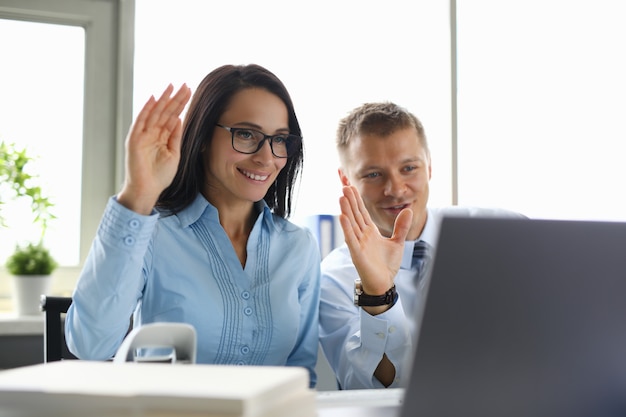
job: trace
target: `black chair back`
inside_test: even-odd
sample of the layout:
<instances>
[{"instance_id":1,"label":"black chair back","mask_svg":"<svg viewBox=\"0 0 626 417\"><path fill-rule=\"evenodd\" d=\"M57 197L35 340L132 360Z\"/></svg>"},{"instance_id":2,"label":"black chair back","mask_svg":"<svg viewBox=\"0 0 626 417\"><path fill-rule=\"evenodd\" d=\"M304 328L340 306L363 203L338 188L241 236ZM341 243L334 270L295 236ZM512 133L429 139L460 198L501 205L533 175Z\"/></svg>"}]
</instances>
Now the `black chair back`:
<instances>
[{"instance_id":1,"label":"black chair back","mask_svg":"<svg viewBox=\"0 0 626 417\"><path fill-rule=\"evenodd\" d=\"M45 313L44 336L44 362L59 361L65 359L77 359L68 349L66 344L64 332L64 322L65 314L68 310L72 302L72 297L61 297L42 295L40 302L41 310Z\"/></svg>"}]
</instances>

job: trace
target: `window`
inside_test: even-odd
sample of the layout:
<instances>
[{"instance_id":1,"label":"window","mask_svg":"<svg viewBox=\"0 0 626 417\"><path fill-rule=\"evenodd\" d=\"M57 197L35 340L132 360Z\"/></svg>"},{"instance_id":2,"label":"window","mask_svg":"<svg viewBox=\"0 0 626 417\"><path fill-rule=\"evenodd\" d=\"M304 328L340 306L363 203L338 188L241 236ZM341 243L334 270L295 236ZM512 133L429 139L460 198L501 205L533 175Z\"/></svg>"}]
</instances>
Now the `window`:
<instances>
[{"instance_id":1,"label":"window","mask_svg":"<svg viewBox=\"0 0 626 417\"><path fill-rule=\"evenodd\" d=\"M1 95L0 140L27 146L29 153L38 158L32 167L39 170L45 193L55 202L55 213L60 219L55 220L46 236L46 243L62 265L56 272L52 292L66 295L74 288L78 272L90 246L107 200L120 186L123 169L123 142L132 118L132 74L134 3L120 0L59 0L52 2L33 0L1 0L0 5L0 39L13 41L0 43L3 59L0 71ZM0 267L0 299L10 292L4 269ZM7 244L2 234L0 249L0 262L4 265L8 246L12 249L14 241ZM16 97L10 98L8 84L21 87ZM28 226L15 227L21 236ZM37 146L35 137L44 137Z\"/></svg>"},{"instance_id":2,"label":"window","mask_svg":"<svg viewBox=\"0 0 626 417\"><path fill-rule=\"evenodd\" d=\"M16 148L25 150L34 160L28 164L43 192L55 205L52 211L58 218L51 223L46 235L46 245L50 247L55 258L63 265L79 265L80 226L81 206L80 196L81 192L82 156L84 61L84 31L82 27L0 19L0 39L21 39L21 43L5 42L0 43L0 55L6 63L19 63L19 65L3 65L0 86L2 97L0 101L0 112L3 116L0 125L0 141L15 143ZM40 235L39 227L33 227L29 205L6 201L2 208L3 217L9 221L6 228L0 228L0 259L5 259L13 250L15 243L36 242Z\"/></svg>"},{"instance_id":3,"label":"window","mask_svg":"<svg viewBox=\"0 0 626 417\"><path fill-rule=\"evenodd\" d=\"M571 219L626 220L626 200L623 196L626 167L623 160L626 138L623 123L626 112L626 56L625 52L626 28L622 20L626 13L626 3L620 0L568 1L554 0L509 1L492 0L457 1L458 65L458 106L459 204L508 207L534 217Z\"/></svg>"},{"instance_id":4,"label":"window","mask_svg":"<svg viewBox=\"0 0 626 417\"><path fill-rule=\"evenodd\" d=\"M510 208L534 217L626 220L626 202L621 195L626 169L621 160L624 132L619 122L626 113L626 56L623 52L626 28L619 19L626 9L623 0L568 1L564 0L474 0L470 2L427 0L410 5L404 0L375 1L295 2L288 0L209 2L202 0L60 0L46 3L36 0L1 0L0 18L16 27L27 24L71 33L84 42L84 108L69 111L79 120L65 126L63 142L82 154L76 161L54 161L52 169L44 165L48 150L40 150L43 175L59 166L71 170L68 189L80 188L80 201L58 214L72 218L69 223L56 222L61 242L52 245L60 248L69 233L78 233L78 243L71 237L70 255L58 255L68 263L57 273L64 276L63 290L70 291L90 245L107 199L119 189L123 176L123 143L133 116L151 94L158 94L171 81L175 86L185 82L193 89L209 71L224 63L260 63L276 73L290 89L305 136L306 157L302 181L297 195L294 220L313 213L338 213L339 186L334 138L337 121L354 107L366 101L392 100L412 110L424 123L433 153L432 205L459 204ZM451 82L450 5L457 15L451 26L456 35L456 84ZM77 104L81 99L74 89L81 74L71 77L66 98ZM1 65L1 81L15 79L7 72L18 66ZM0 124L0 139L12 141L6 127ZM79 54L62 60L75 68ZM4 121L7 110L4 92L0 97ZM47 66L35 73L42 77L50 71ZM82 47L69 41L67 47L75 51ZM82 143L76 138L82 124ZM32 114L28 120L41 120Z\"/></svg>"},{"instance_id":5,"label":"window","mask_svg":"<svg viewBox=\"0 0 626 417\"><path fill-rule=\"evenodd\" d=\"M255 63L265 66L282 79L291 93L303 132L306 153L301 185L296 199L294 219L311 214L339 213L338 199L341 189L337 173L338 161L334 144L337 122L353 108L367 101L390 100L408 108L422 120L431 145L434 162L431 202L450 204L450 94L449 11L447 2L429 0L410 5L404 0L389 0L382 5L379 1L350 0L335 2L295 2L291 0L208 2L201 0L136 0L135 94L135 115L151 94L159 94L171 81L176 87L185 82L194 90L205 75L219 65Z\"/></svg>"}]
</instances>

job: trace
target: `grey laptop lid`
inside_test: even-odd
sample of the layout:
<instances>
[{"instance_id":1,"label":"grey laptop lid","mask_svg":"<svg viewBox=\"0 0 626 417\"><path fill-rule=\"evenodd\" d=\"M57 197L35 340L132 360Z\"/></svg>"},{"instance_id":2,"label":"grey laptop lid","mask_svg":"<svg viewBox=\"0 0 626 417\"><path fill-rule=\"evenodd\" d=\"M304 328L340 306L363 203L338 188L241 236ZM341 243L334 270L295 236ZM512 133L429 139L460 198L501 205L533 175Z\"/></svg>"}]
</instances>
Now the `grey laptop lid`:
<instances>
[{"instance_id":1,"label":"grey laptop lid","mask_svg":"<svg viewBox=\"0 0 626 417\"><path fill-rule=\"evenodd\" d=\"M400 417L501 417L626 416L626 223L489 218L447 218L443 220L432 269L427 299L412 363L412 372Z\"/></svg>"}]
</instances>

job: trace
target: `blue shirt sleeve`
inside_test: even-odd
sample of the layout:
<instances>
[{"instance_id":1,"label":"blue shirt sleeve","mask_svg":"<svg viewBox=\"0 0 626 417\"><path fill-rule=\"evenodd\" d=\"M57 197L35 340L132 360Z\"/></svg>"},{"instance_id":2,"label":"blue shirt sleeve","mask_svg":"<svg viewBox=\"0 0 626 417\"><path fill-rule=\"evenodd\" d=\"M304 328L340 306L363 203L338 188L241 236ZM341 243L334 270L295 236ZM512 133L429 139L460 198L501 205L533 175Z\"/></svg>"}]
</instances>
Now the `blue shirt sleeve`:
<instances>
[{"instance_id":1,"label":"blue shirt sleeve","mask_svg":"<svg viewBox=\"0 0 626 417\"><path fill-rule=\"evenodd\" d=\"M66 339L69 348L78 358L92 360L106 360L113 356L127 332L132 314L141 298L145 280L142 270L145 255L158 218L156 213L149 216L141 216L123 207L112 197L108 203L91 248L73 294L73 301L66 317Z\"/></svg>"}]
</instances>

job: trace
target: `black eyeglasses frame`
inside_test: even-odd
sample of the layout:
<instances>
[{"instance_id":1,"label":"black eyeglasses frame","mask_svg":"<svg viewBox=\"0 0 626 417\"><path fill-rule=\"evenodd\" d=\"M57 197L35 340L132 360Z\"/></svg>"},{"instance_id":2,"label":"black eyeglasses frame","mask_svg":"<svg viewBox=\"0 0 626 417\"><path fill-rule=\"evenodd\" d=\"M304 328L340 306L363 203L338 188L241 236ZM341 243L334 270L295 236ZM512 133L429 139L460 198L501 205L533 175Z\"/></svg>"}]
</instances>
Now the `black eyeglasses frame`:
<instances>
[{"instance_id":1,"label":"black eyeglasses frame","mask_svg":"<svg viewBox=\"0 0 626 417\"><path fill-rule=\"evenodd\" d=\"M244 154L255 154L260 150L266 141L269 141L271 151L274 156L278 158L288 158L293 155L302 139L299 135L289 134L268 135L256 129L244 127L231 127L216 123L216 126L223 128L231 133L231 147L237 152ZM263 138L259 141L256 150L249 152L240 150L235 147L235 135L237 131L251 131L259 133ZM291 141L286 144L287 154L286 156L278 155L274 152L274 139L279 137L284 139L286 135L286 140Z\"/></svg>"}]
</instances>

